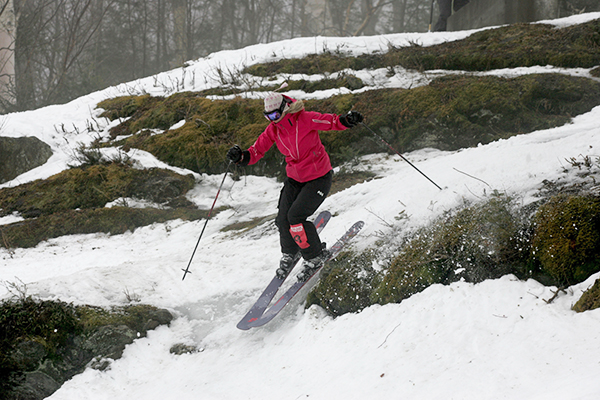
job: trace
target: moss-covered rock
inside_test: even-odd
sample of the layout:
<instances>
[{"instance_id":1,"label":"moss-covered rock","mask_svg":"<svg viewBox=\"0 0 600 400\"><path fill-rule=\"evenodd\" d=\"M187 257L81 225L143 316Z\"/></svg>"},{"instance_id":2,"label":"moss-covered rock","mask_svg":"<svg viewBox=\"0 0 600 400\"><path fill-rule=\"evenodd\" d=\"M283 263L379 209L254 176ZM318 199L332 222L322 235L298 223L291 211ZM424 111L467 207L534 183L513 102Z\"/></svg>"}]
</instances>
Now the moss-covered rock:
<instances>
[{"instance_id":1,"label":"moss-covered rock","mask_svg":"<svg viewBox=\"0 0 600 400\"><path fill-rule=\"evenodd\" d=\"M53 154L51 147L35 137L21 137L17 138L5 137L0 137L0 183L7 182L28 171L44 164Z\"/></svg>"},{"instance_id":2,"label":"moss-covered rock","mask_svg":"<svg viewBox=\"0 0 600 400\"><path fill-rule=\"evenodd\" d=\"M20 299L0 302L0 397L7 400L28 399L42 399L48 397L66 381L76 374L81 373L89 364L93 367L101 368L101 363L91 363L93 359L120 358L125 347L136 339L145 336L148 330L170 323L173 318L169 311L146 305L138 305L106 309L88 306L78 306L58 301L43 301L29 297Z\"/></svg>"},{"instance_id":3,"label":"moss-covered rock","mask_svg":"<svg viewBox=\"0 0 600 400\"><path fill-rule=\"evenodd\" d=\"M398 256L394 258L381 283L372 294L372 301L381 304L400 301L436 283L447 284L460 279L475 283L513 273L522 278L531 275L526 226L511 200L505 196L497 195L486 202L467 207L424 228L406 240L399 250Z\"/></svg>"},{"instance_id":4,"label":"moss-covered rock","mask_svg":"<svg viewBox=\"0 0 600 400\"><path fill-rule=\"evenodd\" d=\"M600 198L589 195L559 195L553 197L544 205L540 207L535 218L535 230L533 242L536 257L540 260L542 267L562 285L570 285L581 282L594 273L600 271Z\"/></svg>"},{"instance_id":5,"label":"moss-covered rock","mask_svg":"<svg viewBox=\"0 0 600 400\"><path fill-rule=\"evenodd\" d=\"M285 59L275 62L252 65L243 71L258 76L267 77L277 74L286 74L299 73L308 74L331 73L348 69L354 70L384 68L397 66L424 71L437 69L452 70L484 71L496 69L543 65L551 65L568 68L590 68L600 64L600 19L559 29L552 25L538 24L517 24L476 32L464 39L425 47L413 42L412 46L392 47L387 52L380 54L368 54L355 57L338 52L327 51L318 55L311 55L301 59Z\"/></svg>"},{"instance_id":6,"label":"moss-covered rock","mask_svg":"<svg viewBox=\"0 0 600 400\"><path fill-rule=\"evenodd\" d=\"M27 220L0 226L0 245L7 248L16 247L32 247L44 240L65 235L103 232L113 234L118 234L133 230L138 227L173 219L196 220L207 216L207 211L198 209L183 196L194 186L195 180L192 175L184 176L169 170L155 168L140 170L123 163L108 163L68 169L45 180L38 180L15 187L0 189L0 216L17 212ZM151 208L142 209L119 206L104 209L105 204L121 198L134 198L147 200L167 206L163 209Z\"/></svg>"},{"instance_id":7,"label":"moss-covered rock","mask_svg":"<svg viewBox=\"0 0 600 400\"><path fill-rule=\"evenodd\" d=\"M316 304L322 307L332 315L337 316L352 312L357 312L371 305L371 294L374 288L378 283L379 276L372 266L373 258L371 253L365 253L357 255L347 252L340 255L323 269L318 285L308 294L306 307Z\"/></svg>"},{"instance_id":8,"label":"moss-covered rock","mask_svg":"<svg viewBox=\"0 0 600 400\"><path fill-rule=\"evenodd\" d=\"M184 176L168 170L155 168L144 170L137 169L123 164L112 163L104 165L95 165L87 167L69 169L43 180L38 180L14 187L0 189L0 215L6 215L16 211L25 217L36 217L69 210L102 207L107 203L122 197L134 197L159 203L163 203L184 194L195 185L195 180L191 175Z\"/></svg>"},{"instance_id":9,"label":"moss-covered rock","mask_svg":"<svg viewBox=\"0 0 600 400\"><path fill-rule=\"evenodd\" d=\"M410 89L392 89L374 90L361 93L335 96L327 99L304 101L308 110L341 114L353 108L365 114L365 122L398 150L402 152L427 147L452 150L484 144L499 139L565 124L574 116L588 111L600 103L600 83L588 79L555 74L536 74L510 79L488 76L450 76L437 79L427 86ZM226 165L225 153L232 144L249 147L268 124L262 113L262 101L240 98L212 101L193 93L179 93L166 98L157 98L152 107L141 109L129 119L113 129L113 135L132 135L128 138L108 145L122 145L125 150L135 147L148 151L166 163L200 172L221 173ZM324 132L321 137L335 165L340 165L357 156L386 150L367 131L360 127L349 130ZM269 151L260 163L247 168L248 173L273 176L283 175L283 159L277 151ZM165 130L183 118L187 122L176 130ZM105 103L105 113L111 113L110 104Z\"/></svg>"},{"instance_id":10,"label":"moss-covered rock","mask_svg":"<svg viewBox=\"0 0 600 400\"><path fill-rule=\"evenodd\" d=\"M572 309L577 312L582 312L595 309L600 308L600 279L597 279L592 287L587 290L583 293L581 297L575 304Z\"/></svg>"},{"instance_id":11,"label":"moss-covered rock","mask_svg":"<svg viewBox=\"0 0 600 400\"><path fill-rule=\"evenodd\" d=\"M70 210L41 216L37 218L18 222L0 227L0 246L8 248L27 248L34 247L42 241L66 235L78 234L105 233L113 235L124 233L128 231L133 232L136 228L175 219L190 220L196 220L207 217L208 211L190 207L160 209L152 208L133 208L119 206L108 208L98 208L79 210ZM214 215L223 209L214 210Z\"/></svg>"}]
</instances>

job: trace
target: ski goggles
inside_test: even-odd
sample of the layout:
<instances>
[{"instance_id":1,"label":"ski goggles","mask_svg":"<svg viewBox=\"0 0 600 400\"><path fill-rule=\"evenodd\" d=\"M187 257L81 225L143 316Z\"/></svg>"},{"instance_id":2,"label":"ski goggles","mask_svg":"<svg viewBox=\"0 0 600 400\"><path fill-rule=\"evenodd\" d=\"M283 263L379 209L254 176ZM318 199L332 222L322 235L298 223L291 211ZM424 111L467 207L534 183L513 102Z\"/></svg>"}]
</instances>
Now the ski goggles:
<instances>
[{"instance_id":1,"label":"ski goggles","mask_svg":"<svg viewBox=\"0 0 600 400\"><path fill-rule=\"evenodd\" d=\"M272 111L264 111L264 114L266 118L270 121L275 121L279 119L283 114L285 107L288 102L284 96L284 98L280 106L276 109Z\"/></svg>"}]
</instances>

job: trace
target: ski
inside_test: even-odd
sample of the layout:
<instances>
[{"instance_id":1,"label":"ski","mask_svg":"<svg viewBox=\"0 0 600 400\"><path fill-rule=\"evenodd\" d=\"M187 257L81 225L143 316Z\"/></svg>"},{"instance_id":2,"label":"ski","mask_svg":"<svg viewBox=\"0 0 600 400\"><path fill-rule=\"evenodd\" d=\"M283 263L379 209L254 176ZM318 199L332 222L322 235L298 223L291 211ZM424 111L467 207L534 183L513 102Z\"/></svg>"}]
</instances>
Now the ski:
<instances>
[{"instance_id":1,"label":"ski","mask_svg":"<svg viewBox=\"0 0 600 400\"><path fill-rule=\"evenodd\" d=\"M298 281L287 290L274 305L269 308L260 315L261 316L247 323L247 328L263 326L277 316L284 307L319 270L317 270L305 281ZM345 245L353 238L357 235L364 225L364 221L358 221L329 249L330 255L324 264L330 261L337 256Z\"/></svg>"},{"instance_id":2,"label":"ski","mask_svg":"<svg viewBox=\"0 0 600 400\"><path fill-rule=\"evenodd\" d=\"M251 327L249 324L257 320L262 315L285 280L276 276L271 281L255 303L248 312L237 325L237 328L243 330L247 330ZM319 233L320 233L332 216L329 211L322 211L313 222ZM301 257L300 251L298 253L292 263L292 269L297 264Z\"/></svg>"}]
</instances>

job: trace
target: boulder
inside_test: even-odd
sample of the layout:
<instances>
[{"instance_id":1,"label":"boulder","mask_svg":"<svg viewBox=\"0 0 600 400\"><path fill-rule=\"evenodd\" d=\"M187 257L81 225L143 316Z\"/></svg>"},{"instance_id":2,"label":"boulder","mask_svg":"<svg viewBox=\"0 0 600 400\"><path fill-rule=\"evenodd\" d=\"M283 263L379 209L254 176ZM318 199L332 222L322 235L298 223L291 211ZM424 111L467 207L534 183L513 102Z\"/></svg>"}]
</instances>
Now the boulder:
<instances>
[{"instance_id":1,"label":"boulder","mask_svg":"<svg viewBox=\"0 0 600 400\"><path fill-rule=\"evenodd\" d=\"M0 184L13 179L22 174L32 169L42 165L51 157L53 153L49 145L34 137L22 137L18 138L4 137L0 137Z\"/></svg>"}]
</instances>

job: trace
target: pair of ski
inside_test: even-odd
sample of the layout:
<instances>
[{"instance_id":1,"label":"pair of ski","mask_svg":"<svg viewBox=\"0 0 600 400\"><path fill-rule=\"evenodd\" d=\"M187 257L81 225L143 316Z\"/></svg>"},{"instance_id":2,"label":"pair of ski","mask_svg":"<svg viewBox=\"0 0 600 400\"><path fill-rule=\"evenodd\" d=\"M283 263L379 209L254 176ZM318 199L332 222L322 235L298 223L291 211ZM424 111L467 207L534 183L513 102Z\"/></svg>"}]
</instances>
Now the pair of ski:
<instances>
[{"instance_id":1,"label":"pair of ski","mask_svg":"<svg viewBox=\"0 0 600 400\"><path fill-rule=\"evenodd\" d=\"M246 330L255 327L263 326L277 316L284 307L318 271L317 269L309 278L304 281L296 281L270 308L269 305L284 282L285 278L274 277L255 303L248 312L237 325L237 329ZM332 247L328 249L330 255L325 262L326 263L336 257L342 249L364 226L364 222L360 221L354 224ZM327 211L323 211L317 217L314 222L318 232L322 230L331 218L331 214ZM292 268L297 264L301 257L299 252L292 264Z\"/></svg>"}]
</instances>

